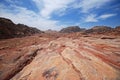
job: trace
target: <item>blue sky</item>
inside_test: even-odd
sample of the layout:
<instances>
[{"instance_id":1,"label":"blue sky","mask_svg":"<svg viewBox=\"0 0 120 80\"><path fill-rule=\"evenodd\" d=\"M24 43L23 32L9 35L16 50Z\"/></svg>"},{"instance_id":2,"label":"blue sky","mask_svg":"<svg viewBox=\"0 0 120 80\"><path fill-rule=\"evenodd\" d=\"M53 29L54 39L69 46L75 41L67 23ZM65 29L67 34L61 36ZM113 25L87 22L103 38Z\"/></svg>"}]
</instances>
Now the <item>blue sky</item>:
<instances>
[{"instance_id":1,"label":"blue sky","mask_svg":"<svg viewBox=\"0 0 120 80\"><path fill-rule=\"evenodd\" d=\"M55 30L59 30L65 27L70 26L77 25L81 27L82 28L90 28L94 26L100 25L104 25L114 27L120 25L120 0L0 0L0 17L3 17L11 19L15 24L20 23L25 24L29 26L38 28L42 30L52 29Z\"/></svg>"}]
</instances>

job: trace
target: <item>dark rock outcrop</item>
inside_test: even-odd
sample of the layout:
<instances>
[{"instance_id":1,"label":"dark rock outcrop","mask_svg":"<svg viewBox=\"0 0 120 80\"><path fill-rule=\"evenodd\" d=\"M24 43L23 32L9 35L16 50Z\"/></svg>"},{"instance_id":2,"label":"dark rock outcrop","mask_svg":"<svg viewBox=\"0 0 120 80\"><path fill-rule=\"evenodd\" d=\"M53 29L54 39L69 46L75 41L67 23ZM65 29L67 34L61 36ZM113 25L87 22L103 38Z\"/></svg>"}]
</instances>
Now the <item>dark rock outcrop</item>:
<instances>
[{"instance_id":1,"label":"dark rock outcrop","mask_svg":"<svg viewBox=\"0 0 120 80\"><path fill-rule=\"evenodd\" d=\"M112 31L113 29L111 27L103 26L96 26L92 28L85 31L85 33L90 33L101 34Z\"/></svg>"},{"instance_id":2,"label":"dark rock outcrop","mask_svg":"<svg viewBox=\"0 0 120 80\"><path fill-rule=\"evenodd\" d=\"M83 34L96 34L109 35L120 35L120 26L115 27L117 28L113 28L106 26L96 26L92 28L84 31Z\"/></svg>"},{"instance_id":3,"label":"dark rock outcrop","mask_svg":"<svg viewBox=\"0 0 120 80\"><path fill-rule=\"evenodd\" d=\"M59 31L61 33L69 33L80 32L81 35L81 33L84 34L95 34L108 35L120 35L120 26L118 26L115 28L110 27L106 26L95 26L91 28L86 30L87 29L81 28L80 28L77 26L73 26L65 28L64 28Z\"/></svg>"},{"instance_id":4,"label":"dark rock outcrop","mask_svg":"<svg viewBox=\"0 0 120 80\"><path fill-rule=\"evenodd\" d=\"M19 37L28 36L36 33L40 33L43 32L35 28L29 27L27 25L21 24L14 24L11 20L4 18L0 18L0 39L6 39L10 38Z\"/></svg>"},{"instance_id":5,"label":"dark rock outcrop","mask_svg":"<svg viewBox=\"0 0 120 80\"><path fill-rule=\"evenodd\" d=\"M64 28L59 31L62 33L68 33L77 32L85 30L86 29L82 29L77 26L69 26L71 27Z\"/></svg>"}]
</instances>

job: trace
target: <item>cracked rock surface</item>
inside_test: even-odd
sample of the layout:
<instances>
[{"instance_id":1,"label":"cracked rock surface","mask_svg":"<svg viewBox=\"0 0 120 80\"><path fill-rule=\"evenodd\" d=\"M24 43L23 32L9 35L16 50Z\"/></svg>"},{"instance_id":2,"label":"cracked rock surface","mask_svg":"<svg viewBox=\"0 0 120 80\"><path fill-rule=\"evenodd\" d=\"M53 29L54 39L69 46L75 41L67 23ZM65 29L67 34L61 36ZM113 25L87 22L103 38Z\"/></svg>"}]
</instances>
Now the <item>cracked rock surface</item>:
<instances>
[{"instance_id":1,"label":"cracked rock surface","mask_svg":"<svg viewBox=\"0 0 120 80\"><path fill-rule=\"evenodd\" d=\"M8 54L4 54L4 55L1 53L0 60L0 80L47 80L120 80L120 37L118 37L114 39L103 39L96 37L91 37L93 36L88 37L80 36L82 37L75 38L65 37L61 37L54 39L50 40L49 38L41 38L44 39L48 40L46 41L43 40L43 43L38 43L34 45L33 44L22 48L21 50L15 51L17 50L10 51L13 53L11 54L16 53L13 55ZM2 52L5 53L4 49ZM5 56L3 57L1 57L1 56ZM36 40L37 42L37 37ZM9 61L8 59L9 57Z\"/></svg>"}]
</instances>

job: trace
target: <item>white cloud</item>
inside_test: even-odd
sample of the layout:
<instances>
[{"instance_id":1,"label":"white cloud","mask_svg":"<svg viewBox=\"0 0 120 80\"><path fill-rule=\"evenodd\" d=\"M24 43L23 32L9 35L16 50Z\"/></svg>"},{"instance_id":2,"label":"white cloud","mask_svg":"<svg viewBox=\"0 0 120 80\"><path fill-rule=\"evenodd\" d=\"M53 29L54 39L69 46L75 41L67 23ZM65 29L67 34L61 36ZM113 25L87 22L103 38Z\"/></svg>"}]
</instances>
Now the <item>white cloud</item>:
<instances>
[{"instance_id":1,"label":"white cloud","mask_svg":"<svg viewBox=\"0 0 120 80\"><path fill-rule=\"evenodd\" d=\"M92 9L96 9L101 7L102 6L108 4L106 3L113 1L111 0L89 0L91 1L85 0L84 0L80 1L80 2L75 4L74 7L75 8L81 8L82 10L82 12L86 13L90 11Z\"/></svg>"},{"instance_id":2,"label":"white cloud","mask_svg":"<svg viewBox=\"0 0 120 80\"><path fill-rule=\"evenodd\" d=\"M44 5L43 0L32 0L36 5L39 10L41 10L42 9Z\"/></svg>"},{"instance_id":3,"label":"white cloud","mask_svg":"<svg viewBox=\"0 0 120 80\"><path fill-rule=\"evenodd\" d=\"M42 30L46 30L50 28L53 29L57 30L60 29L57 24L58 22L58 21L46 19L42 18L39 14L36 14L36 13L32 11L22 7L14 6L14 9L12 11L8 9L9 8L3 5L1 5L0 8L1 11L0 14L1 17L9 18L10 19L17 24L18 23L20 23L25 24L29 26L36 27Z\"/></svg>"},{"instance_id":4,"label":"white cloud","mask_svg":"<svg viewBox=\"0 0 120 80\"><path fill-rule=\"evenodd\" d=\"M91 14L87 16L83 19L85 19L85 22L99 22L97 21L102 20L118 15L116 14L110 13L108 14L103 14L99 16L95 15L96 14Z\"/></svg>"},{"instance_id":5,"label":"white cloud","mask_svg":"<svg viewBox=\"0 0 120 80\"><path fill-rule=\"evenodd\" d=\"M97 22L99 20L97 19L95 14L91 14L89 15L85 18L85 22Z\"/></svg>"},{"instance_id":6,"label":"white cloud","mask_svg":"<svg viewBox=\"0 0 120 80\"><path fill-rule=\"evenodd\" d=\"M61 12L65 11L65 9L69 6L67 5L71 3L75 0L33 0L36 4L40 10L40 13L42 17L46 18L50 18L52 13L58 12L62 13ZM40 3L41 4L42 3L43 4L41 9Z\"/></svg>"},{"instance_id":7,"label":"white cloud","mask_svg":"<svg viewBox=\"0 0 120 80\"><path fill-rule=\"evenodd\" d=\"M68 7L68 3L69 4L74 0L51 0L53 1L49 0L32 0L35 4L39 10L39 12L37 13L31 10L28 10L27 8L20 6L17 5L17 4L22 1L19 1L15 0L17 1L16 4L15 4L13 0L6 0L6 2L10 3L10 6L7 6L1 3L0 4L0 17L3 17L11 19L11 20L17 24L18 23L26 24L26 25L39 28L39 29L44 30L50 29L59 30L65 26L67 25L63 24L60 24L59 21L50 19L52 13L57 12L55 13L61 16L65 14L64 13L67 7Z\"/></svg>"},{"instance_id":8,"label":"white cloud","mask_svg":"<svg viewBox=\"0 0 120 80\"><path fill-rule=\"evenodd\" d=\"M1 17L5 17L10 19L16 23L20 23L25 24L29 26L36 27L42 30L52 29L59 30L65 26L68 26L64 24L60 24L60 22L56 20L51 19L53 14L55 14L59 16L62 16L66 14L66 10L69 8L76 9L81 8L82 10L82 12L88 12L92 9L97 8L99 8L107 3L108 2L113 0L89 0L91 1L86 0L82 0L78 1L74 0L31 0L34 2L38 9L38 12L35 12L31 10L28 10L27 8L20 6L18 6L19 3L22 4L24 3L20 0L4 0L11 4L10 6L5 6L4 4L0 3L0 15ZM85 22L96 22L100 20L110 18L108 17L116 16L112 14L106 14L98 16L94 14L91 14L85 17Z\"/></svg>"},{"instance_id":9,"label":"white cloud","mask_svg":"<svg viewBox=\"0 0 120 80\"><path fill-rule=\"evenodd\" d=\"M116 14L104 14L98 17L101 19L105 19L111 17L118 15Z\"/></svg>"}]
</instances>

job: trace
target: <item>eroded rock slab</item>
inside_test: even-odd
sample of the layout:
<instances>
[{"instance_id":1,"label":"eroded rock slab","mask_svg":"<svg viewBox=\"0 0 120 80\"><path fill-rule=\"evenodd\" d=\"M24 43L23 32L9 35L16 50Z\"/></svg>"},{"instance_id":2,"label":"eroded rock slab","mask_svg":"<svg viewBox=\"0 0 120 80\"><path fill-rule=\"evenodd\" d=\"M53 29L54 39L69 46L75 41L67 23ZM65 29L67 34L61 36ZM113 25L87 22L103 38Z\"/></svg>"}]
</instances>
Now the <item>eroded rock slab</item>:
<instances>
[{"instance_id":1,"label":"eroded rock slab","mask_svg":"<svg viewBox=\"0 0 120 80\"><path fill-rule=\"evenodd\" d=\"M120 80L120 63L119 65L120 59L120 55L119 57L120 49L120 38L109 40L111 39L104 40L100 38L85 37L81 37L76 39L68 38L66 38L62 37L64 38L59 38L55 40L49 42L49 44L43 44L45 45L41 47L43 48L37 52L37 55L30 64L26 66L17 74L12 78L10 79L13 80ZM42 48L39 46L38 44L38 48Z\"/></svg>"},{"instance_id":2,"label":"eroded rock slab","mask_svg":"<svg viewBox=\"0 0 120 80\"><path fill-rule=\"evenodd\" d=\"M39 48L35 46L30 46L32 47L24 48L24 50L20 52L12 52L18 54L16 55L11 55L14 56L14 57L9 58L10 57L9 53L7 57L7 55L2 55L1 58L4 58L2 59L1 59L0 64L1 62L0 67L0 72L1 72L0 76L0 80L9 80L11 78L21 70L25 67L23 66L25 66L31 62L37 54L37 53L40 49ZM7 58L9 59L5 59L6 58ZM5 62L4 59L6 60Z\"/></svg>"}]
</instances>

